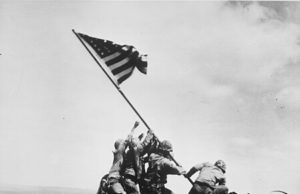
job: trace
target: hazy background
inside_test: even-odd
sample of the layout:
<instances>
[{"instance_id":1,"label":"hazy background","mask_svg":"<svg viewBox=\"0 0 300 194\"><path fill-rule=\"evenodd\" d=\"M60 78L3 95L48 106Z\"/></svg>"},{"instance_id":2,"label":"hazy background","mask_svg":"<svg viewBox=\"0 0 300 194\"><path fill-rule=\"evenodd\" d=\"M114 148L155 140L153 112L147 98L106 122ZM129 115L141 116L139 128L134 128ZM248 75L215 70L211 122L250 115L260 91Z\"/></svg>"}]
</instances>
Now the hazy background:
<instances>
[{"instance_id":1,"label":"hazy background","mask_svg":"<svg viewBox=\"0 0 300 194\"><path fill-rule=\"evenodd\" d=\"M112 40L118 43L134 45L140 52L148 54L148 76L143 76L137 70L132 77L121 85L122 89L160 139L170 139L174 146L175 158L187 170L196 163L224 159L228 165L227 180L230 189L239 193L263 194L277 189L292 193L298 193L300 188L300 141L300 19L299 2L147 2L53 1L0 1L0 184L70 187L97 190L100 177L109 171L112 160L113 140L126 136L138 118L119 94L73 34L72 29L97 37ZM168 185L175 193L187 193L192 185L182 177L170 175ZM140 126L138 133L146 130L144 126Z\"/></svg>"}]
</instances>

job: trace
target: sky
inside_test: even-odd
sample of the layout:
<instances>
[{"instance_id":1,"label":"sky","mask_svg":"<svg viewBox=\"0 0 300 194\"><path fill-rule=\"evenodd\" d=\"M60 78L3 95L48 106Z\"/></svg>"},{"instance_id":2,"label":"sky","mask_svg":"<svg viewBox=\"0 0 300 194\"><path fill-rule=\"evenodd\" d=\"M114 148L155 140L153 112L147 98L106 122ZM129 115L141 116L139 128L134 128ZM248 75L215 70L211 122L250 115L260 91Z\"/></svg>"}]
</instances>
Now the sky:
<instances>
[{"instance_id":1,"label":"sky","mask_svg":"<svg viewBox=\"0 0 300 194\"><path fill-rule=\"evenodd\" d=\"M160 139L167 139L172 142L176 161L187 170L197 163L212 162L222 158L227 164L227 184L230 190L239 193L265 194L277 189L296 194L300 188L300 142L300 10L300 2L283 2L167 1L161 2L113 1L6 1L0 0L0 184L70 187L97 190L100 179L110 169L114 141L119 138L125 138L135 122L140 120L73 34L71 29L99 38L111 40L117 43L133 45L142 53L148 54L148 73L145 77L137 71L121 85L121 89ZM187 193L192 185L181 176L169 176L167 186L176 193ZM146 132L146 127L141 123L135 134Z\"/></svg>"}]
</instances>

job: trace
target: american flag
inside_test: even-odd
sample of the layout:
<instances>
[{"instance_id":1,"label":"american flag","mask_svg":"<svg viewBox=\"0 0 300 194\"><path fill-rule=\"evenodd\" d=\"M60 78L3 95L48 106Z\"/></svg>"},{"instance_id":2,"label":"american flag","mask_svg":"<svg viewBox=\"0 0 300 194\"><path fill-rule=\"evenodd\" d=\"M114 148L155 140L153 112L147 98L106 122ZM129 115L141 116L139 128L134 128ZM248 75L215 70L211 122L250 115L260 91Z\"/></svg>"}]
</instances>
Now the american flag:
<instances>
[{"instance_id":1,"label":"american flag","mask_svg":"<svg viewBox=\"0 0 300 194\"><path fill-rule=\"evenodd\" d=\"M123 45L118 45L111 41L95 38L81 33L77 33L86 43L90 45L97 54L105 63L112 73L116 78L118 84L120 84L124 81L131 76L136 66L141 73L146 74L147 70L147 66L146 55L141 55L133 46Z\"/></svg>"}]
</instances>

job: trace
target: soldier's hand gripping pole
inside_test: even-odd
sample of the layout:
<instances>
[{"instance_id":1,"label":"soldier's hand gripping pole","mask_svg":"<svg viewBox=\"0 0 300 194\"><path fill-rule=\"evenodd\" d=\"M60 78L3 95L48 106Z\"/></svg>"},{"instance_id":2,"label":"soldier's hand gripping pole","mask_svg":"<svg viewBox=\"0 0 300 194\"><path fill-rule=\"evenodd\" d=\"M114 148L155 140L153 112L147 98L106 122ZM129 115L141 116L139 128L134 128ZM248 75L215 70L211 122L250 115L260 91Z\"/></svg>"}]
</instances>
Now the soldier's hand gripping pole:
<instances>
[{"instance_id":1,"label":"soldier's hand gripping pole","mask_svg":"<svg viewBox=\"0 0 300 194\"><path fill-rule=\"evenodd\" d=\"M177 166L181 166L170 153L169 155L171 159ZM158 138L154 133L153 130L151 130L155 139L156 139L159 144L161 144L161 142ZM183 176L186 178L187 178L188 181L193 185L194 185L194 183L191 179L190 177Z\"/></svg>"},{"instance_id":2,"label":"soldier's hand gripping pole","mask_svg":"<svg viewBox=\"0 0 300 194\"><path fill-rule=\"evenodd\" d=\"M171 154L169 154L171 158L177 166L180 166L178 162L177 164L177 162ZM186 178L187 178L188 181L193 185L194 185L194 183L191 179L190 177L183 176Z\"/></svg>"}]
</instances>

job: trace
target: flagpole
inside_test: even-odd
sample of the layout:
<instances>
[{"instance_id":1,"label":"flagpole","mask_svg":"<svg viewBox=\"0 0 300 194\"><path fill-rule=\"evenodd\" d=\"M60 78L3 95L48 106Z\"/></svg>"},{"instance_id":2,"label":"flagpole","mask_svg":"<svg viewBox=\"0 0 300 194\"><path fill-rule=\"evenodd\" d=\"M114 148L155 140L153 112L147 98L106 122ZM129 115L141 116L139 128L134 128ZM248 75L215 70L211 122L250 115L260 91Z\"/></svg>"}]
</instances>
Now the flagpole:
<instances>
[{"instance_id":1,"label":"flagpole","mask_svg":"<svg viewBox=\"0 0 300 194\"><path fill-rule=\"evenodd\" d=\"M149 126L132 104L125 95L120 88L109 75L106 71L102 66L101 64L96 58L85 44L78 34L76 33L74 29L72 29L73 32L79 40L89 53L98 65L109 79L115 87L124 98L130 106L138 116L148 129L149 131L150 127Z\"/></svg>"},{"instance_id":2,"label":"flagpole","mask_svg":"<svg viewBox=\"0 0 300 194\"><path fill-rule=\"evenodd\" d=\"M120 88L109 75L98 60L96 58L83 41L80 37L75 31L73 28L72 31L76 36L85 48L95 61L102 70L112 83L119 92L123 97L129 105L137 115L147 128L149 131L150 129L150 127L149 126L136 109L128 99L121 89ZM178 162L174 159L174 157L170 155L171 157L171 158L177 166L180 166ZM193 185L193 181L190 178L186 177L192 185ZM158 141L160 144L160 141L156 135L154 134L153 134L154 136Z\"/></svg>"}]
</instances>

